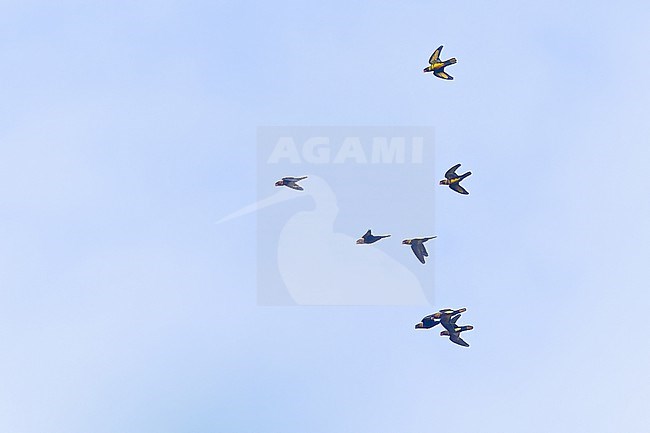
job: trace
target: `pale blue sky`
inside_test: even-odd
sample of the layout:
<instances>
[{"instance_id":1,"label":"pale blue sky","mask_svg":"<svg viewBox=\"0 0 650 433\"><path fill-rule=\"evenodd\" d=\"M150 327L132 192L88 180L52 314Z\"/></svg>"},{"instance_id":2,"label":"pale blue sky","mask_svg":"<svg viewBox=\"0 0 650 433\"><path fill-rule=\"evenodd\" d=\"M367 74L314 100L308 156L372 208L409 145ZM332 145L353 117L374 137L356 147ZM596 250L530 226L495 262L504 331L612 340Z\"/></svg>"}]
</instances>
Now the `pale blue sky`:
<instances>
[{"instance_id":1,"label":"pale blue sky","mask_svg":"<svg viewBox=\"0 0 650 433\"><path fill-rule=\"evenodd\" d=\"M475 4L452 2L250 2L150 0L138 1L0 1L0 431L19 433L263 432L267 433L406 432L451 428L457 433L549 432L645 433L649 427L650 371L648 270L650 154L649 7L644 2L558 1L530 3L503 1ZM435 307L468 307L463 320L474 325L465 350L431 333L415 332L412 326L430 310L422 307L261 307L257 305L256 217L251 215L217 226L215 220L258 199L256 133L260 125L421 125L436 128L436 153L430 181L435 194ZM473 171L466 198L435 187L444 170L458 161ZM430 53L444 43L444 56L458 57L449 83L421 73ZM398 220L387 232L409 233L410 227ZM351 236L362 234L356 226L338 228Z\"/></svg>"}]
</instances>

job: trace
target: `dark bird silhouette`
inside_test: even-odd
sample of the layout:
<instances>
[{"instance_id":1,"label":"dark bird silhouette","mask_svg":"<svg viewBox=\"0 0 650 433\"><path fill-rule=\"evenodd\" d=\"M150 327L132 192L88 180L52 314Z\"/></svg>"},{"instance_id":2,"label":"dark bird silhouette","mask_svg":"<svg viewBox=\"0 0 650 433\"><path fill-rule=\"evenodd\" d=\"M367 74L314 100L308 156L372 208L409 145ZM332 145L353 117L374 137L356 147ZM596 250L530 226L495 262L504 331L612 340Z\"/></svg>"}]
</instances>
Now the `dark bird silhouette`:
<instances>
[{"instance_id":1,"label":"dark bird silhouette","mask_svg":"<svg viewBox=\"0 0 650 433\"><path fill-rule=\"evenodd\" d=\"M457 326L450 330L441 331L439 336L448 336L451 341L457 344L465 347L469 347L469 344L460 337L460 333L474 329L472 325L466 325L464 326Z\"/></svg>"},{"instance_id":2,"label":"dark bird silhouette","mask_svg":"<svg viewBox=\"0 0 650 433\"><path fill-rule=\"evenodd\" d=\"M440 336L448 336L453 343L469 348L469 344L463 340L460 336L460 333L474 329L472 325L468 325L460 326L456 324L462 313L466 311L466 308L454 309L445 308L423 318L422 321L415 325L415 329L429 329L434 327L440 323L446 330L440 332Z\"/></svg>"},{"instance_id":3,"label":"dark bird silhouette","mask_svg":"<svg viewBox=\"0 0 650 433\"><path fill-rule=\"evenodd\" d=\"M434 318L440 321L440 324L446 329L440 332L440 336L449 336L450 340L455 343L462 346L469 347L469 344L463 340L460 336L460 333L474 329L471 325L460 326L455 323L461 315L460 313L465 312L467 308L460 308L462 309L455 310L447 309L441 310L433 315Z\"/></svg>"},{"instance_id":4,"label":"dark bird silhouette","mask_svg":"<svg viewBox=\"0 0 650 433\"><path fill-rule=\"evenodd\" d=\"M447 308L438 311L438 312L425 316L422 321L415 325L415 329L429 329L441 323L443 316L448 323L450 317L457 315L466 311L466 308L463 308L455 310Z\"/></svg>"},{"instance_id":5,"label":"dark bird silhouette","mask_svg":"<svg viewBox=\"0 0 650 433\"><path fill-rule=\"evenodd\" d=\"M421 238L407 239L402 242L404 244L410 245L413 252L418 259L422 264L425 264L425 257L428 257L428 253L423 243L438 236L432 236L432 237Z\"/></svg>"},{"instance_id":6,"label":"dark bird silhouette","mask_svg":"<svg viewBox=\"0 0 650 433\"><path fill-rule=\"evenodd\" d=\"M381 239L386 238L391 236L390 234L386 235L384 235L376 236L372 234L370 228L361 238L356 241L356 244L371 244L376 242L380 240Z\"/></svg>"},{"instance_id":7,"label":"dark bird silhouette","mask_svg":"<svg viewBox=\"0 0 650 433\"><path fill-rule=\"evenodd\" d=\"M297 184L297 182L307 178L307 176L302 176L304 177L284 177L280 180L275 183L275 186L286 186L293 189L302 191L304 188Z\"/></svg>"},{"instance_id":8,"label":"dark bird silhouette","mask_svg":"<svg viewBox=\"0 0 650 433\"><path fill-rule=\"evenodd\" d=\"M453 190L461 194L467 195L470 193L460 185L460 181L461 181L472 174L471 172L467 172L459 176L456 171L462 164L456 164L448 170L445 174L445 179L439 181L439 185L447 185Z\"/></svg>"},{"instance_id":9,"label":"dark bird silhouette","mask_svg":"<svg viewBox=\"0 0 650 433\"><path fill-rule=\"evenodd\" d=\"M442 44L441 46L437 48L431 56L429 60L429 66L424 69L425 73L429 72L433 72L433 74L439 78L447 80L453 80L453 77L446 73L444 70L445 67L457 63L456 57L445 61L441 61L439 57L443 48Z\"/></svg>"}]
</instances>

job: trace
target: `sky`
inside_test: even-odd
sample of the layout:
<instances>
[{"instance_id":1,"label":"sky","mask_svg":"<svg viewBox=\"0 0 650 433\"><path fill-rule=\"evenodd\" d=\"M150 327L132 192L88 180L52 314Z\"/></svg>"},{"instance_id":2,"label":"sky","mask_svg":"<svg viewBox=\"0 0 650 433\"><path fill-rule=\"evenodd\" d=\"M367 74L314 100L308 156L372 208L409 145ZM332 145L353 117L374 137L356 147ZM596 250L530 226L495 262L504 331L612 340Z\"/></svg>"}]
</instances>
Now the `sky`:
<instances>
[{"instance_id":1,"label":"sky","mask_svg":"<svg viewBox=\"0 0 650 433\"><path fill-rule=\"evenodd\" d=\"M267 433L410 432L449 427L456 432L646 432L650 421L650 372L648 264L649 246L650 85L647 79L650 8L641 1L495 2L488 3L358 1L329 3L228 1L21 1L0 1L0 432L33 433L263 432ZM425 284L425 305L308 305L285 295L266 305L259 293L282 292L281 279L265 280L282 260L270 254L291 220L315 208L314 194L331 186L339 208L330 227L341 240L354 239L371 227L394 237L360 251L389 257ZM299 165L300 173L278 173L265 162L260 127L286 128L432 128L436 136L421 166ZM439 329L416 332L412 327L424 316L443 307L468 307L461 320L476 327L463 336L472 346L464 349L437 335ZM279 192L272 184L283 175L307 175L304 198L291 199L224 222L224 217ZM437 185L445 170L459 161L474 174L463 182L471 194L465 198ZM443 58L456 57L449 82L421 73L432 51L444 44ZM430 262L422 267L399 240L426 230L439 237L428 243ZM365 202L355 191L378 194L384 198Z\"/></svg>"}]
</instances>

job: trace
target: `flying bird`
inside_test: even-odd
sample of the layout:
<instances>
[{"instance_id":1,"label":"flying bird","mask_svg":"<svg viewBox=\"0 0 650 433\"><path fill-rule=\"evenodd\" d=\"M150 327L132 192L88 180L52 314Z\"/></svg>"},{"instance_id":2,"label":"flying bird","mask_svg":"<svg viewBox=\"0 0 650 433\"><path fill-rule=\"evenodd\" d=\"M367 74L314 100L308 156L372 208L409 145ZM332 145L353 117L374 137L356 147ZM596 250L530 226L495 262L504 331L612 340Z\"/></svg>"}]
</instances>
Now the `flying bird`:
<instances>
[{"instance_id":1,"label":"flying bird","mask_svg":"<svg viewBox=\"0 0 650 433\"><path fill-rule=\"evenodd\" d=\"M457 315L466 311L466 308L463 308L455 310L447 308L439 310L438 312L426 316L418 323L415 326L416 329L429 329L441 323L441 320L444 316L446 321L449 321L450 317Z\"/></svg>"},{"instance_id":2,"label":"flying bird","mask_svg":"<svg viewBox=\"0 0 650 433\"><path fill-rule=\"evenodd\" d=\"M460 333L474 329L472 325L466 325L464 326L456 326L451 330L445 330L440 332L440 336L448 336L451 341L457 344L465 347L469 347L469 344L461 338ZM454 316L457 318L458 316Z\"/></svg>"},{"instance_id":3,"label":"flying bird","mask_svg":"<svg viewBox=\"0 0 650 433\"><path fill-rule=\"evenodd\" d=\"M439 181L439 185L447 185L453 190L459 193L464 195L468 195L470 193L460 185L460 181L461 181L472 174L471 171L469 171L459 176L455 171L462 165L459 163L450 168L445 174L445 179Z\"/></svg>"},{"instance_id":4,"label":"flying bird","mask_svg":"<svg viewBox=\"0 0 650 433\"><path fill-rule=\"evenodd\" d=\"M434 319L438 319L445 330L440 332L440 336L449 336L450 340L455 343L462 346L469 347L469 344L460 337L461 332L472 330L473 326L469 325L459 326L456 323L462 312L466 312L466 308L462 308L457 310L448 309L440 310L439 312L432 315Z\"/></svg>"},{"instance_id":5,"label":"flying bird","mask_svg":"<svg viewBox=\"0 0 650 433\"><path fill-rule=\"evenodd\" d=\"M444 70L445 67L457 63L456 58L452 58L442 62L439 58L443 47L442 45L437 48L431 56L429 60L430 66L426 67L424 70L425 73L429 72L433 72L433 74L439 78L447 80L453 80L453 77L446 73Z\"/></svg>"},{"instance_id":6,"label":"flying bird","mask_svg":"<svg viewBox=\"0 0 650 433\"><path fill-rule=\"evenodd\" d=\"M376 236L372 234L370 228L361 238L356 241L356 244L371 244L376 242L380 240L381 239L386 238L391 236L390 234L386 235L382 235Z\"/></svg>"},{"instance_id":7,"label":"flying bird","mask_svg":"<svg viewBox=\"0 0 650 433\"><path fill-rule=\"evenodd\" d=\"M425 264L425 257L428 257L428 253L423 243L438 236L432 236L432 237L420 238L409 239L403 240L402 244L410 245L412 250L418 259L422 264Z\"/></svg>"},{"instance_id":8,"label":"flying bird","mask_svg":"<svg viewBox=\"0 0 650 433\"><path fill-rule=\"evenodd\" d=\"M437 312L424 317L421 322L420 322L415 325L415 329L429 329L434 327L440 323L446 330L440 332L440 336L448 336L452 342L465 347L469 347L469 344L463 340L460 336L460 333L474 329L472 325L468 325L460 326L456 324L462 313L466 311L466 308L454 309L445 308L440 310Z\"/></svg>"},{"instance_id":9,"label":"flying bird","mask_svg":"<svg viewBox=\"0 0 650 433\"><path fill-rule=\"evenodd\" d=\"M306 176L302 176L304 177L284 177L280 180L275 183L275 186L286 186L293 189L302 191L305 189L296 183L308 177Z\"/></svg>"}]
</instances>

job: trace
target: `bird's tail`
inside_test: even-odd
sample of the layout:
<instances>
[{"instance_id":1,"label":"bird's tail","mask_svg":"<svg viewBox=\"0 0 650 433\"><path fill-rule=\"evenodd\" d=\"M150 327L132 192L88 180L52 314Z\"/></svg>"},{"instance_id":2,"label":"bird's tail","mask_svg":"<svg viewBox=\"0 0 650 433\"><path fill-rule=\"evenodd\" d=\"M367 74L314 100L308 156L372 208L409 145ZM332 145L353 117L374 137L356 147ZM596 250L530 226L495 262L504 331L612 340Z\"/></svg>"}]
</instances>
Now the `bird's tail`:
<instances>
[{"instance_id":1,"label":"bird's tail","mask_svg":"<svg viewBox=\"0 0 650 433\"><path fill-rule=\"evenodd\" d=\"M467 172L460 176L460 180L459 181L464 179L472 174L472 172L470 171L468 172Z\"/></svg>"},{"instance_id":2,"label":"bird's tail","mask_svg":"<svg viewBox=\"0 0 650 433\"><path fill-rule=\"evenodd\" d=\"M298 182L299 181L307 178L307 176L302 176L304 177L300 177L296 178Z\"/></svg>"},{"instance_id":3,"label":"bird's tail","mask_svg":"<svg viewBox=\"0 0 650 433\"><path fill-rule=\"evenodd\" d=\"M452 58L444 62L444 67L458 63L456 58Z\"/></svg>"}]
</instances>

